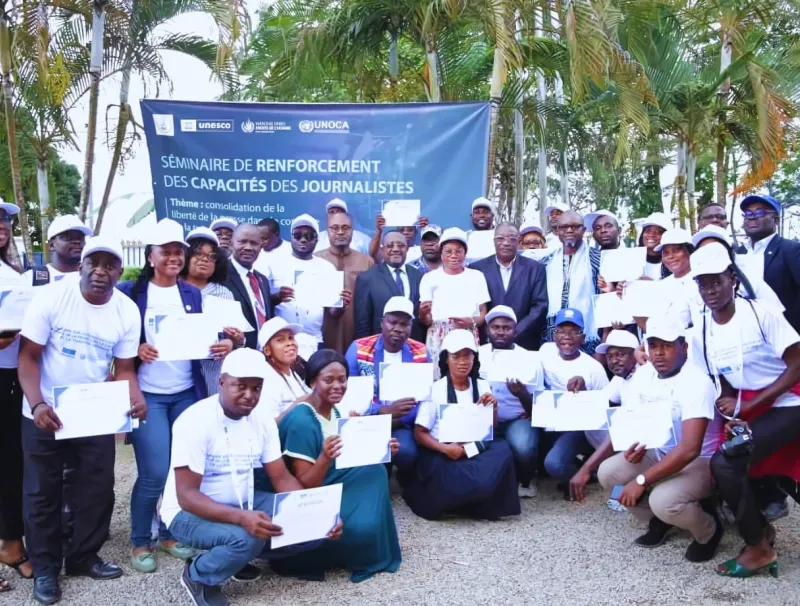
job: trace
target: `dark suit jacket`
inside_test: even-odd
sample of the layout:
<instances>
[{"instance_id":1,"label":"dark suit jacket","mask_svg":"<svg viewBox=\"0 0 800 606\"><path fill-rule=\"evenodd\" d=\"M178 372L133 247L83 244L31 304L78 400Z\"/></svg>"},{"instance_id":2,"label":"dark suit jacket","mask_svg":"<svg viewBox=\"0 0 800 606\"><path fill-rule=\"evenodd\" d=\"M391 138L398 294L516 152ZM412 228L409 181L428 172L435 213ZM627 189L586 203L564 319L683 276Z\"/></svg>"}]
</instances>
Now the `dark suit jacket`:
<instances>
[{"instance_id":1,"label":"dark suit jacket","mask_svg":"<svg viewBox=\"0 0 800 606\"><path fill-rule=\"evenodd\" d=\"M250 286L245 284L230 259L228 259L228 277L225 284L231 291L236 301L240 302L245 317L250 325L256 327L256 330L245 333L245 345L250 348L257 349L258 328L255 311L252 306L249 294L250 290ZM253 271L259 283L266 310L266 319L268 320L273 316L273 312L270 300L270 288L268 279L262 274L255 270Z\"/></svg>"},{"instance_id":2,"label":"dark suit jacket","mask_svg":"<svg viewBox=\"0 0 800 606\"><path fill-rule=\"evenodd\" d=\"M518 254L513 264L508 290L504 289L499 267L495 255L469 264L471 268L482 272L486 280L491 299L487 307L487 314L494 306L503 305L511 307L517 316L517 332L516 343L528 349L538 349L541 330L547 314L548 302L546 287L546 272L543 264Z\"/></svg>"},{"instance_id":3,"label":"dark suit jacket","mask_svg":"<svg viewBox=\"0 0 800 606\"><path fill-rule=\"evenodd\" d=\"M353 303L355 312L356 338L361 338L381 333L381 321L385 304L391 297L402 295L396 284L394 276L384 262L358 275L356 282ZM415 319L412 325L411 338L424 343L426 339L427 328L418 323L419 309L419 288L422 277L422 273L411 265L405 265L410 289L410 298L414 306Z\"/></svg>"},{"instance_id":4,"label":"dark suit jacket","mask_svg":"<svg viewBox=\"0 0 800 606\"><path fill-rule=\"evenodd\" d=\"M767 246L764 256L764 280L775 292L785 308L785 316L794 329L800 332L800 242L783 238L777 234Z\"/></svg>"}]
</instances>

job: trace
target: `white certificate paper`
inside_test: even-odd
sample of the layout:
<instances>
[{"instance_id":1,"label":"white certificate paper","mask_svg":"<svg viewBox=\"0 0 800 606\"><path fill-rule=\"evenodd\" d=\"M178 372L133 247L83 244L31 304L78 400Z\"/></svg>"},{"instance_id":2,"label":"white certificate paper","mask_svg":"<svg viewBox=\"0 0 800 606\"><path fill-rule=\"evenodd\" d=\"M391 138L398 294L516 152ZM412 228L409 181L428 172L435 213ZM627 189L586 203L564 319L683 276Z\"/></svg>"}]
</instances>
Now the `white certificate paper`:
<instances>
[{"instance_id":1,"label":"white certificate paper","mask_svg":"<svg viewBox=\"0 0 800 606\"><path fill-rule=\"evenodd\" d=\"M342 469L377 464L389 463L391 459L389 442L391 438L392 416L387 414L345 418L338 419L338 432L342 439L342 449L339 455L335 460L337 469Z\"/></svg>"},{"instance_id":2,"label":"white certificate paper","mask_svg":"<svg viewBox=\"0 0 800 606\"><path fill-rule=\"evenodd\" d=\"M158 361L178 361L208 359L210 347L219 341L219 323L205 313L193 314L155 315L155 337L153 346L158 352Z\"/></svg>"},{"instance_id":3,"label":"white certificate paper","mask_svg":"<svg viewBox=\"0 0 800 606\"><path fill-rule=\"evenodd\" d=\"M574 393L563 393L557 400L555 404L551 428L555 431L587 431L605 429L607 422L607 411L610 406L606 392L602 390L584 391Z\"/></svg>"},{"instance_id":4,"label":"white certificate paper","mask_svg":"<svg viewBox=\"0 0 800 606\"><path fill-rule=\"evenodd\" d=\"M675 443L675 434L673 426L671 407L666 404L660 403L656 405L643 405L609 408L607 412L609 431L614 451L625 451L635 443L645 445L648 449L663 448Z\"/></svg>"},{"instance_id":5,"label":"white certificate paper","mask_svg":"<svg viewBox=\"0 0 800 606\"><path fill-rule=\"evenodd\" d=\"M542 385L537 385L533 382L543 373L536 371L542 367L536 352L517 350L494 350L486 375L486 380L491 383L501 383L505 385L508 381L514 379L526 385L532 386L536 389L541 389Z\"/></svg>"},{"instance_id":6,"label":"white certificate paper","mask_svg":"<svg viewBox=\"0 0 800 606\"><path fill-rule=\"evenodd\" d=\"M405 398L413 398L417 401L421 401L427 398L433 384L433 363L427 363L380 363L379 400L389 402Z\"/></svg>"},{"instance_id":7,"label":"white certificate paper","mask_svg":"<svg viewBox=\"0 0 800 606\"><path fill-rule=\"evenodd\" d=\"M6 331L21 330L26 310L30 305L34 292L33 288L21 284L19 285L9 283L4 281L0 286L0 331Z\"/></svg>"},{"instance_id":8,"label":"white certificate paper","mask_svg":"<svg viewBox=\"0 0 800 606\"><path fill-rule=\"evenodd\" d=\"M250 332L255 330L246 319L242 310L241 303L237 301L224 299L214 296L208 296L203 299L203 313L216 322L218 328L218 332L222 332L222 328L228 327L237 329L243 332Z\"/></svg>"},{"instance_id":9,"label":"white certificate paper","mask_svg":"<svg viewBox=\"0 0 800 606\"><path fill-rule=\"evenodd\" d=\"M420 216L420 200L388 200L384 202L382 213L386 226L395 227L400 227L415 226Z\"/></svg>"},{"instance_id":10,"label":"white certificate paper","mask_svg":"<svg viewBox=\"0 0 800 606\"><path fill-rule=\"evenodd\" d=\"M134 427L133 421L127 414L131 407L129 387L128 381L114 381L110 382L53 387L53 408L64 426L53 435L58 440L130 432Z\"/></svg>"},{"instance_id":11,"label":"white certificate paper","mask_svg":"<svg viewBox=\"0 0 800 606\"><path fill-rule=\"evenodd\" d=\"M315 272L311 271L297 272L293 288L296 304L303 309L312 309L320 307L343 307L341 294L344 289L344 272L334 270Z\"/></svg>"},{"instance_id":12,"label":"white certificate paper","mask_svg":"<svg viewBox=\"0 0 800 606\"><path fill-rule=\"evenodd\" d=\"M619 296L615 292L599 294L595 298L595 305L594 310L595 324L597 328L612 327L614 323L620 323L624 325L633 324L634 320L633 316L628 312L628 307Z\"/></svg>"},{"instance_id":13,"label":"white certificate paper","mask_svg":"<svg viewBox=\"0 0 800 606\"><path fill-rule=\"evenodd\" d=\"M606 250L601 251L600 275L609 283L623 281L636 280L644 275L646 260L646 247L625 248L621 247L616 249Z\"/></svg>"},{"instance_id":14,"label":"white certificate paper","mask_svg":"<svg viewBox=\"0 0 800 606\"><path fill-rule=\"evenodd\" d=\"M478 315L479 311L473 299L462 292L439 288L434 292L431 311L433 321L446 320L452 318L472 318Z\"/></svg>"},{"instance_id":15,"label":"white certificate paper","mask_svg":"<svg viewBox=\"0 0 800 606\"><path fill-rule=\"evenodd\" d=\"M485 406L481 404L438 404L439 440L444 443L463 443L493 440L493 409L491 405Z\"/></svg>"},{"instance_id":16,"label":"white certificate paper","mask_svg":"<svg viewBox=\"0 0 800 606\"><path fill-rule=\"evenodd\" d=\"M276 494L273 507L272 518L273 523L281 527L283 532L281 536L271 538L271 548L275 549L286 546L324 539L339 521L341 504L342 483L322 487Z\"/></svg>"},{"instance_id":17,"label":"white certificate paper","mask_svg":"<svg viewBox=\"0 0 800 606\"><path fill-rule=\"evenodd\" d=\"M623 291L623 302L630 315L634 317L652 317L666 311L667 305L672 298L666 290L662 281L644 280L636 280L630 282L626 282Z\"/></svg>"},{"instance_id":18,"label":"white certificate paper","mask_svg":"<svg viewBox=\"0 0 800 606\"><path fill-rule=\"evenodd\" d=\"M563 396L566 392L560 391L544 390L533 393L533 402L531 418L531 424L533 427L548 428L552 427L554 422L556 404L559 398Z\"/></svg>"},{"instance_id":19,"label":"white certificate paper","mask_svg":"<svg viewBox=\"0 0 800 606\"><path fill-rule=\"evenodd\" d=\"M495 254L494 237L494 229L488 230L476 230L471 232L468 237L468 246L467 255L470 260L478 260Z\"/></svg>"},{"instance_id":20,"label":"white certificate paper","mask_svg":"<svg viewBox=\"0 0 800 606\"><path fill-rule=\"evenodd\" d=\"M335 406L342 417L349 417L351 412L363 414L369 409L374 397L374 376L352 376L347 379L347 388L341 401Z\"/></svg>"}]
</instances>

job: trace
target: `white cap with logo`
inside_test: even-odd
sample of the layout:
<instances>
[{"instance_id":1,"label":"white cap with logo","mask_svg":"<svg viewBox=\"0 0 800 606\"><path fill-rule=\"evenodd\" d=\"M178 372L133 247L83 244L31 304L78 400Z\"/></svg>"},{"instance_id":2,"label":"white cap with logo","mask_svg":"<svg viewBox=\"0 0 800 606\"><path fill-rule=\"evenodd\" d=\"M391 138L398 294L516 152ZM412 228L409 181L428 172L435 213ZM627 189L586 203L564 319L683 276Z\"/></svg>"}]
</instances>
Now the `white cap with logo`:
<instances>
[{"instance_id":1,"label":"white cap with logo","mask_svg":"<svg viewBox=\"0 0 800 606\"><path fill-rule=\"evenodd\" d=\"M247 348L241 348L233 351L226 356L223 361L220 372L231 377L242 378L259 378L264 379L268 376L269 367L263 354L259 351Z\"/></svg>"},{"instance_id":2,"label":"white cap with logo","mask_svg":"<svg viewBox=\"0 0 800 606\"><path fill-rule=\"evenodd\" d=\"M407 298L403 296L392 296L387 302L384 307L383 314L384 316L389 313L403 313L408 315L412 319L414 319L413 308L413 303Z\"/></svg>"},{"instance_id":3,"label":"white cap with logo","mask_svg":"<svg viewBox=\"0 0 800 606\"><path fill-rule=\"evenodd\" d=\"M530 222L522 224L519 230L519 235L521 237L528 233L537 233L544 236L544 232L541 226L536 223Z\"/></svg>"},{"instance_id":4,"label":"white cap with logo","mask_svg":"<svg viewBox=\"0 0 800 606\"><path fill-rule=\"evenodd\" d=\"M348 213L348 208L347 204L343 199L335 198L331 200L326 204L326 212L329 212L332 208L336 208L343 209L344 213Z\"/></svg>"},{"instance_id":5,"label":"white cap with logo","mask_svg":"<svg viewBox=\"0 0 800 606\"><path fill-rule=\"evenodd\" d=\"M485 318L485 321L487 325L493 320L497 318L507 318L517 323L517 318L515 312L511 307L504 305L499 305L492 308L487 314Z\"/></svg>"},{"instance_id":6,"label":"white cap with logo","mask_svg":"<svg viewBox=\"0 0 800 606\"><path fill-rule=\"evenodd\" d=\"M122 262L124 262L122 249L120 241L103 235L98 235L87 240L81 255L82 260L95 253L100 252L105 252L114 255Z\"/></svg>"},{"instance_id":7,"label":"white cap with logo","mask_svg":"<svg viewBox=\"0 0 800 606\"><path fill-rule=\"evenodd\" d=\"M601 217L608 217L614 220L618 225L618 220L614 213L608 210L604 209L600 209L596 211L588 214L584 218L584 225L585 229L590 231L593 230L595 221Z\"/></svg>"},{"instance_id":8,"label":"white cap with logo","mask_svg":"<svg viewBox=\"0 0 800 606\"><path fill-rule=\"evenodd\" d=\"M440 240L440 246L449 241L458 241L462 243L466 248L468 244L467 234L461 229L456 227L451 227L444 230L441 235Z\"/></svg>"},{"instance_id":9,"label":"white cap with logo","mask_svg":"<svg viewBox=\"0 0 800 606\"><path fill-rule=\"evenodd\" d=\"M190 231L186 237L186 241L190 242L195 239L205 239L210 241L219 246L219 241L217 236L211 228L201 226L194 229Z\"/></svg>"},{"instance_id":10,"label":"white cap with logo","mask_svg":"<svg viewBox=\"0 0 800 606\"><path fill-rule=\"evenodd\" d=\"M438 239L442 234L442 229L438 225L432 224L427 224L421 231L421 238L423 238L428 234L432 233L436 235Z\"/></svg>"},{"instance_id":11,"label":"white cap with logo","mask_svg":"<svg viewBox=\"0 0 800 606\"><path fill-rule=\"evenodd\" d=\"M717 225L709 224L697 232L692 238L692 243L696 248L704 239L712 238L723 242L729 246L732 246L732 239L729 232L725 229Z\"/></svg>"},{"instance_id":12,"label":"white cap with logo","mask_svg":"<svg viewBox=\"0 0 800 606\"><path fill-rule=\"evenodd\" d=\"M684 327L671 316L668 315L663 317L656 317L648 319L647 326L646 339L656 338L668 342L675 342L678 338L686 336Z\"/></svg>"},{"instance_id":13,"label":"white cap with logo","mask_svg":"<svg viewBox=\"0 0 800 606\"><path fill-rule=\"evenodd\" d=\"M0 210L4 210L9 216L17 215L20 211L20 207L15 204L6 202L0 197Z\"/></svg>"},{"instance_id":14,"label":"white cap with logo","mask_svg":"<svg viewBox=\"0 0 800 606\"><path fill-rule=\"evenodd\" d=\"M472 332L465 329L456 329L449 332L445 337L442 343L441 349L450 353L455 353L464 349L468 349L477 353L477 348L474 335Z\"/></svg>"},{"instance_id":15,"label":"white cap with logo","mask_svg":"<svg viewBox=\"0 0 800 606\"><path fill-rule=\"evenodd\" d=\"M184 230L181 224L174 220L166 218L157 222L156 226L152 230L147 243L150 245L162 246L171 243L179 243L185 246L188 246L184 239Z\"/></svg>"},{"instance_id":16,"label":"white cap with logo","mask_svg":"<svg viewBox=\"0 0 800 606\"><path fill-rule=\"evenodd\" d=\"M545 215L548 216L551 212L555 210L563 212L569 211L570 207L566 204L559 202L555 202L545 207Z\"/></svg>"},{"instance_id":17,"label":"white cap with logo","mask_svg":"<svg viewBox=\"0 0 800 606\"><path fill-rule=\"evenodd\" d=\"M643 229L649 226L658 226L665 230L669 230L672 229L672 219L666 214L662 212L655 212L648 216L641 225L642 230Z\"/></svg>"},{"instance_id":18,"label":"white cap with logo","mask_svg":"<svg viewBox=\"0 0 800 606\"><path fill-rule=\"evenodd\" d=\"M666 245L671 245L692 244L692 237L689 231L679 227L675 228L674 227L669 229L663 234L659 245L655 249L656 252L661 252Z\"/></svg>"},{"instance_id":19,"label":"white cap with logo","mask_svg":"<svg viewBox=\"0 0 800 606\"><path fill-rule=\"evenodd\" d=\"M85 236L89 237L94 235L94 230L84 225L76 215L63 215L55 217L49 227L47 233L47 237L48 241L63 233L70 231L79 231Z\"/></svg>"},{"instance_id":20,"label":"white cap with logo","mask_svg":"<svg viewBox=\"0 0 800 606\"><path fill-rule=\"evenodd\" d=\"M691 273L692 277L707 275L720 274L726 271L732 264L730 256L728 251L724 245L718 242L714 242L696 250L690 257Z\"/></svg>"},{"instance_id":21,"label":"white cap with logo","mask_svg":"<svg viewBox=\"0 0 800 606\"><path fill-rule=\"evenodd\" d=\"M318 235L319 231L319 226L317 221L311 215L307 214L301 214L292 221L290 229L292 232L296 229L300 227L309 227L313 229Z\"/></svg>"},{"instance_id":22,"label":"white cap with logo","mask_svg":"<svg viewBox=\"0 0 800 606\"><path fill-rule=\"evenodd\" d=\"M302 325L288 322L284 319L276 316L264 323L258 333L258 346L260 350L264 348L269 341L278 333L283 330L289 330L296 335L302 331Z\"/></svg>"},{"instance_id":23,"label":"white cap with logo","mask_svg":"<svg viewBox=\"0 0 800 606\"><path fill-rule=\"evenodd\" d=\"M639 345L638 339L630 332L623 330L612 330L608 335L606 341L598 345L596 349L597 353L605 354L610 347L636 349Z\"/></svg>"},{"instance_id":24,"label":"white cap with logo","mask_svg":"<svg viewBox=\"0 0 800 606\"><path fill-rule=\"evenodd\" d=\"M234 231L238 225L238 223L235 219L227 217L221 217L214 220L210 225L210 229L213 230L224 228Z\"/></svg>"},{"instance_id":25,"label":"white cap with logo","mask_svg":"<svg viewBox=\"0 0 800 606\"><path fill-rule=\"evenodd\" d=\"M495 206L492 201L485 197L482 196L475 199L472 203L471 209L474 211L477 208L488 208L491 212L495 212Z\"/></svg>"}]
</instances>

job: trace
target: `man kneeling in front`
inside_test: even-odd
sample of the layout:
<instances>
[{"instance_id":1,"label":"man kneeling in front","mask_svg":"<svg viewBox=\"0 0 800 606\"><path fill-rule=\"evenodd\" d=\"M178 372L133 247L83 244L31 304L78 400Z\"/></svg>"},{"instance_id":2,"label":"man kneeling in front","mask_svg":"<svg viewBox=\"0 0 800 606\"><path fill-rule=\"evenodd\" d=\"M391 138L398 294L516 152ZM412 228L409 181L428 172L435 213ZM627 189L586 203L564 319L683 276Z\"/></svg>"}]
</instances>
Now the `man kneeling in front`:
<instances>
[{"instance_id":1,"label":"man kneeling in front","mask_svg":"<svg viewBox=\"0 0 800 606\"><path fill-rule=\"evenodd\" d=\"M250 415L259 401L267 366L263 353L250 349L239 349L228 355L222 363L219 394L192 405L178 418L173 427L171 467L160 513L175 538L184 544L205 551L188 562L183 571L181 582L197 606L224 606L229 603L219 586L232 576L249 570L242 580L253 580L257 578L248 562L254 559L273 559L316 548L322 542L316 541L272 550L269 545L271 537L282 535L282 529L271 522L274 494L254 491L253 468L262 464L277 492L287 492L302 489L302 485L289 473L282 459L277 425L267 414L257 421ZM327 537L334 540L341 535L341 521Z\"/></svg>"}]
</instances>

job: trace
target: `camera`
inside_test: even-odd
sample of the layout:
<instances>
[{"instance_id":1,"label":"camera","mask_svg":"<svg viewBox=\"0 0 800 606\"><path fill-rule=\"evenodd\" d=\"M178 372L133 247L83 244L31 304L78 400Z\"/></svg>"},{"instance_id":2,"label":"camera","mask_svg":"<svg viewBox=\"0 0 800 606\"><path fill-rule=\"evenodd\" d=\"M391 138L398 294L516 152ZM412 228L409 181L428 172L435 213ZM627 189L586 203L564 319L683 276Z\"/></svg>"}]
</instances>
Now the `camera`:
<instances>
[{"instance_id":1,"label":"camera","mask_svg":"<svg viewBox=\"0 0 800 606\"><path fill-rule=\"evenodd\" d=\"M736 457L748 455L752 452L754 446L752 433L749 428L743 425L733 425L732 430L733 436L728 440L721 444L721 449L724 455L728 457Z\"/></svg>"}]
</instances>

